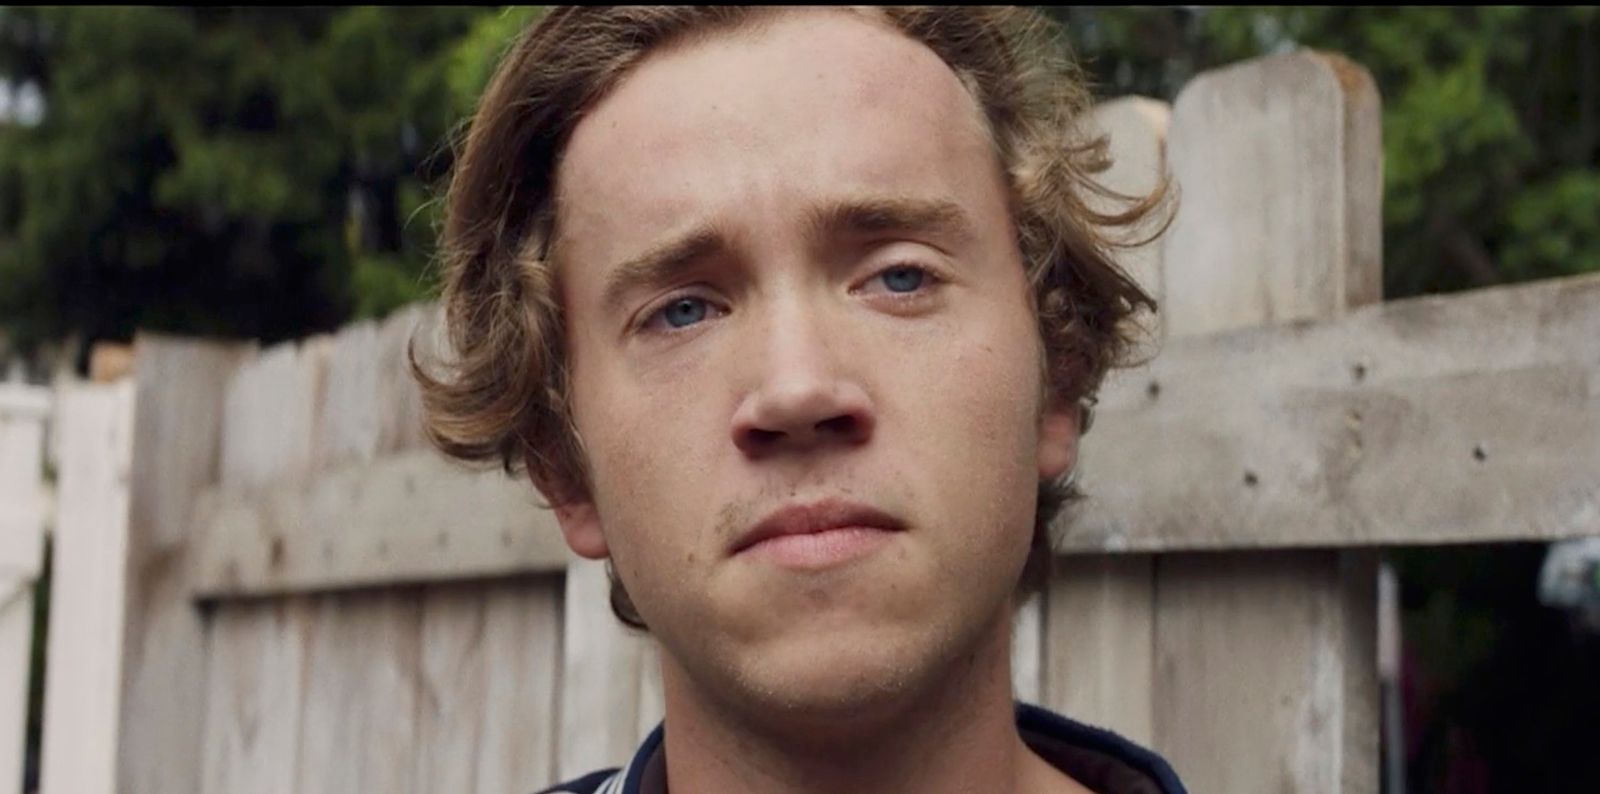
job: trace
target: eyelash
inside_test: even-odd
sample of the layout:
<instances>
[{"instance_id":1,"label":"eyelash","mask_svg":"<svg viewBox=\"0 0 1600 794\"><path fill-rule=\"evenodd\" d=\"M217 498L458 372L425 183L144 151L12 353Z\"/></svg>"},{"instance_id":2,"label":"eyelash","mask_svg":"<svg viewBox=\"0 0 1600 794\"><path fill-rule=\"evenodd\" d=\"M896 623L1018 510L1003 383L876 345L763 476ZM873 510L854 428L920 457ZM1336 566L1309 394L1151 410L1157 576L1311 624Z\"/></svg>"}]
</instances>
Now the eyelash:
<instances>
[{"instance_id":1,"label":"eyelash","mask_svg":"<svg viewBox=\"0 0 1600 794\"><path fill-rule=\"evenodd\" d=\"M687 299L695 299L703 302L714 309L715 303L709 299L692 291L684 291L669 295L642 314L644 318L634 330L638 333L656 333L671 334L688 331L702 324L705 320L681 327L672 327L664 323L665 312L677 302ZM901 261L890 263L873 273L868 282L882 279L889 273L903 269L911 269L923 273L924 281L915 291L902 293L885 289L884 293L899 303L927 298L929 292L947 281L934 268L917 262Z\"/></svg>"},{"instance_id":2,"label":"eyelash","mask_svg":"<svg viewBox=\"0 0 1600 794\"><path fill-rule=\"evenodd\" d=\"M893 296L898 300L908 300L923 297L933 288L943 284L945 280L941 276L934 268L917 262L907 261L902 261L889 264L875 272L868 282L879 280L883 279L889 273L905 269L919 271L924 277L924 281L917 289L910 292L897 292L887 289L886 294Z\"/></svg>"}]
</instances>

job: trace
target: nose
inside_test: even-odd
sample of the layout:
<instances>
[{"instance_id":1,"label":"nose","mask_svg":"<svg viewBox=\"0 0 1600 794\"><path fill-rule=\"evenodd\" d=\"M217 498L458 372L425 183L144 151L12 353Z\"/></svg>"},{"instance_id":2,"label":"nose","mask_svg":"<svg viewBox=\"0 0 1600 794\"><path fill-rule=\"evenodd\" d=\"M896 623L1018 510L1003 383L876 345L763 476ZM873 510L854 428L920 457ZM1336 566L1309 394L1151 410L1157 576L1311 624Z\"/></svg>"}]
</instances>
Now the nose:
<instances>
[{"instance_id":1,"label":"nose","mask_svg":"<svg viewBox=\"0 0 1600 794\"><path fill-rule=\"evenodd\" d=\"M847 340L829 334L825 322L796 305L771 315L747 348L746 361L758 374L734 413L731 430L734 444L751 459L829 446L846 448L864 445L871 437L875 422L873 404L862 382L848 373L859 368L843 366L840 356L849 353Z\"/></svg>"}]
</instances>

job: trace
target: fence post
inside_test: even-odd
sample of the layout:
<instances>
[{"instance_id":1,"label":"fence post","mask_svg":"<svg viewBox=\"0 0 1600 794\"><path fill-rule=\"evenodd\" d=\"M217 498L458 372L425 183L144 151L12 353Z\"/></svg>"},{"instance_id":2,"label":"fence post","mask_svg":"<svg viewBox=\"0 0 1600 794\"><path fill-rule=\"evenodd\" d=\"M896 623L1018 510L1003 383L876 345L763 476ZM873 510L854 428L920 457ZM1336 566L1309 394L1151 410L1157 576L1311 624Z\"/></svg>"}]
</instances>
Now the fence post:
<instances>
[{"instance_id":1,"label":"fence post","mask_svg":"<svg viewBox=\"0 0 1600 794\"><path fill-rule=\"evenodd\" d=\"M1333 318L1353 307L1378 300L1381 292L1381 155L1379 98L1369 73L1339 56L1304 51L1250 61L1200 75L1185 88L1175 107L1167 154L1182 192L1180 209L1164 245L1168 336L1204 334L1289 321ZM1377 788L1376 570L1373 552L1298 550L1167 554L1156 558L1155 739L1195 791L1375 792ZM1249 499L1259 489L1291 487L1295 472L1266 460L1237 475L1237 492L1219 498Z\"/></svg>"},{"instance_id":2,"label":"fence post","mask_svg":"<svg viewBox=\"0 0 1600 794\"><path fill-rule=\"evenodd\" d=\"M42 501L44 425L50 409L46 390L9 384L0 386L0 792L19 791L23 777L29 678L33 628L34 588L41 560L44 505Z\"/></svg>"},{"instance_id":3,"label":"fence post","mask_svg":"<svg viewBox=\"0 0 1600 794\"><path fill-rule=\"evenodd\" d=\"M135 339L133 452L130 474L123 621L122 667L115 781L118 794L191 794L199 790L206 667L202 617L187 593L191 516L197 494L217 480L224 387L248 346L142 334Z\"/></svg>"},{"instance_id":4,"label":"fence post","mask_svg":"<svg viewBox=\"0 0 1600 794\"><path fill-rule=\"evenodd\" d=\"M57 497L58 505L52 561L52 588L41 760L41 791L45 794L111 794L116 791L115 774L123 628L134 390L131 381L108 384L70 384L60 387L55 427L58 456Z\"/></svg>"}]
</instances>

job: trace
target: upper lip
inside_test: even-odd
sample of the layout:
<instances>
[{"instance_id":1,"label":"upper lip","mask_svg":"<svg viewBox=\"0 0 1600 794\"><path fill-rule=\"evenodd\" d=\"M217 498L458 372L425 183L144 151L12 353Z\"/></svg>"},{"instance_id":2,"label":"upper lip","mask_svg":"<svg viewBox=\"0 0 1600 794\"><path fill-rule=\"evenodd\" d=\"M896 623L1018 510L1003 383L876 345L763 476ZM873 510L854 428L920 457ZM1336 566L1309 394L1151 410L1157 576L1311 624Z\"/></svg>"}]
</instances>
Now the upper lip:
<instances>
[{"instance_id":1,"label":"upper lip","mask_svg":"<svg viewBox=\"0 0 1600 794\"><path fill-rule=\"evenodd\" d=\"M814 503L787 506L774 511L741 535L734 544L731 553L736 554L751 546L767 539L784 535L809 534L847 527L869 527L892 531L904 530L904 523L883 511L861 504L836 500L827 500Z\"/></svg>"}]
</instances>

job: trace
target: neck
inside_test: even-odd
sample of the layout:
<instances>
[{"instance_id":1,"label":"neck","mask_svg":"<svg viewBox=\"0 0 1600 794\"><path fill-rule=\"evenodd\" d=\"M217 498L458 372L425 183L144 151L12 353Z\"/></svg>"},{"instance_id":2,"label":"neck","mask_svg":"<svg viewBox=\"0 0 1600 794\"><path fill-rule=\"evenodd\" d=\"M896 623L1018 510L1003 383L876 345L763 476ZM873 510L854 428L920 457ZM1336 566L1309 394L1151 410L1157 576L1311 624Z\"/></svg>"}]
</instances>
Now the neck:
<instances>
[{"instance_id":1,"label":"neck","mask_svg":"<svg viewBox=\"0 0 1600 794\"><path fill-rule=\"evenodd\" d=\"M662 653L666 766L669 791L697 794L758 791L776 794L862 794L899 791L945 794L980 791L1007 794L1078 790L1029 750L1016 730L1011 683L1009 611L975 649L923 687L894 704L869 708L828 724L779 724L768 714L745 714L720 707L697 691L689 676L666 653Z\"/></svg>"}]
</instances>

